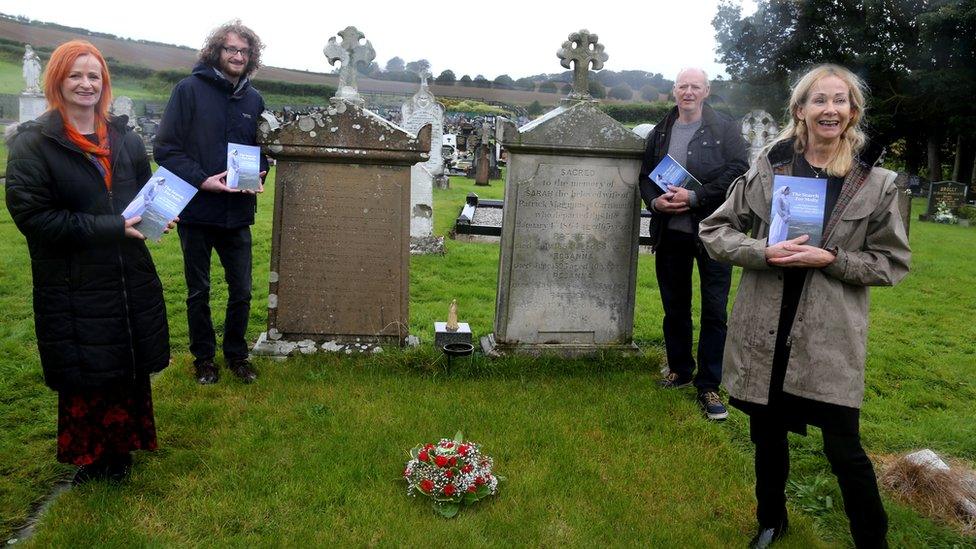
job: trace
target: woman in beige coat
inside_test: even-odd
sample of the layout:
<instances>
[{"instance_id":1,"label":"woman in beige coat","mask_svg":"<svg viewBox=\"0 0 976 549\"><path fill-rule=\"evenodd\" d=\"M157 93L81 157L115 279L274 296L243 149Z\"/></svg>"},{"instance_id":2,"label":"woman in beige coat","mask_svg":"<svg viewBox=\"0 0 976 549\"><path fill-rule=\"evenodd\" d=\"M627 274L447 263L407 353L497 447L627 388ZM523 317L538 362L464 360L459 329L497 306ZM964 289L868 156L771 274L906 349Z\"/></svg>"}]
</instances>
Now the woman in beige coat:
<instances>
[{"instance_id":1,"label":"woman in beige coat","mask_svg":"<svg viewBox=\"0 0 976 549\"><path fill-rule=\"evenodd\" d=\"M810 70L794 86L788 108L792 120L743 177L734 182L726 202L701 224L700 237L712 258L744 267L732 313L724 356L723 384L730 394L731 404L750 415L750 434L755 447L756 490L759 530L751 546L764 548L783 536L787 528L785 488L789 470L787 431L805 434L807 425L819 427L823 432L824 451L840 485L854 541L858 547L886 546L887 519L878 491L874 470L859 441L859 410L863 397L869 301L868 286L894 285L909 272L910 248L899 213L895 174L878 166L883 150L869 143L860 127L865 108L863 83L852 73L840 66L824 65ZM768 247L773 180L778 174L827 180L821 247L806 246L807 234Z\"/></svg>"}]
</instances>

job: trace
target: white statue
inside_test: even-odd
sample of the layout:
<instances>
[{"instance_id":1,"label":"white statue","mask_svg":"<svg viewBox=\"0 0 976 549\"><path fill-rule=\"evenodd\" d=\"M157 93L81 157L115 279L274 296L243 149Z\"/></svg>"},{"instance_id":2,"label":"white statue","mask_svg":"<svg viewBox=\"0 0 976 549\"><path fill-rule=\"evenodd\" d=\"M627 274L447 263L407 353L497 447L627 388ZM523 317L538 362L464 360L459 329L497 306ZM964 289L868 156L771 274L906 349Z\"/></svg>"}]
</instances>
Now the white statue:
<instances>
[{"instance_id":1,"label":"white statue","mask_svg":"<svg viewBox=\"0 0 976 549\"><path fill-rule=\"evenodd\" d=\"M25 52L23 58L23 67L22 71L26 86L24 90L24 94L34 94L38 95L42 93L40 88L41 66L40 59L28 43L25 47Z\"/></svg>"}]
</instances>

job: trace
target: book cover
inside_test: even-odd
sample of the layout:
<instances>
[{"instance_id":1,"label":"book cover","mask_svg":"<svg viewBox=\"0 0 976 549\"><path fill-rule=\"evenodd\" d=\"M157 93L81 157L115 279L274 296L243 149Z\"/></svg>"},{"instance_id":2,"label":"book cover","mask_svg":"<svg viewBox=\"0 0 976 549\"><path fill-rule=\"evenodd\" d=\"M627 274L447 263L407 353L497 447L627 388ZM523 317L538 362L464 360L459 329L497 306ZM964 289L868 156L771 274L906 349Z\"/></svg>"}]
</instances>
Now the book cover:
<instances>
[{"instance_id":1,"label":"book cover","mask_svg":"<svg viewBox=\"0 0 976 549\"><path fill-rule=\"evenodd\" d=\"M669 185L677 187L684 187L691 191L698 192L702 187L701 183L670 155L666 155L648 176L662 191L667 192Z\"/></svg>"},{"instance_id":2,"label":"book cover","mask_svg":"<svg viewBox=\"0 0 976 549\"><path fill-rule=\"evenodd\" d=\"M243 190L258 190L261 184L260 177L260 147L244 145L233 143L227 143L227 172L226 181L228 187Z\"/></svg>"},{"instance_id":3,"label":"book cover","mask_svg":"<svg viewBox=\"0 0 976 549\"><path fill-rule=\"evenodd\" d=\"M133 227L149 239L158 241L169 223L178 216L196 193L197 189L163 167L159 167L149 180L121 214L127 220L139 215L142 219Z\"/></svg>"},{"instance_id":4,"label":"book cover","mask_svg":"<svg viewBox=\"0 0 976 549\"><path fill-rule=\"evenodd\" d=\"M771 204L770 227L768 242L770 246L785 240L796 238L802 235L809 235L809 239L805 244L819 247L822 239L824 213L826 202L826 179L811 178L776 175L774 178Z\"/></svg>"}]
</instances>

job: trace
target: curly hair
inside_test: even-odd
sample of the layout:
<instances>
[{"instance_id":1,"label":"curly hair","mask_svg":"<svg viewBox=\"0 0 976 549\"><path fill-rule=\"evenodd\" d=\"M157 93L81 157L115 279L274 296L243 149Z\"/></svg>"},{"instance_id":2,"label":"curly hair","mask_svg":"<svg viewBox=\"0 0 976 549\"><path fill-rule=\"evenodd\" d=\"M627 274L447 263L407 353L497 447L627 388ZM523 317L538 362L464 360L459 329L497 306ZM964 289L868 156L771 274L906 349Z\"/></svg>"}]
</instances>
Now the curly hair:
<instances>
[{"instance_id":1,"label":"curly hair","mask_svg":"<svg viewBox=\"0 0 976 549\"><path fill-rule=\"evenodd\" d=\"M219 68L221 51L228 33L233 32L248 42L251 51L245 69L245 74L250 78L261 66L261 52L264 46L257 34L238 19L234 19L214 29L207 38L199 53L198 60L212 67Z\"/></svg>"},{"instance_id":2,"label":"curly hair","mask_svg":"<svg viewBox=\"0 0 976 549\"><path fill-rule=\"evenodd\" d=\"M807 145L807 130L805 122L798 114L799 110L806 102L814 84L823 78L834 75L839 78L848 86L851 111L851 119L842 133L838 148L825 167L829 175L841 177L845 176L852 166L855 158L865 144L867 139L862 127L865 112L867 108L867 87L859 77L849 70L841 66L832 64L824 64L815 67L802 75L793 87L788 107L790 119L773 143L794 139L794 148L797 153L803 153Z\"/></svg>"}]
</instances>

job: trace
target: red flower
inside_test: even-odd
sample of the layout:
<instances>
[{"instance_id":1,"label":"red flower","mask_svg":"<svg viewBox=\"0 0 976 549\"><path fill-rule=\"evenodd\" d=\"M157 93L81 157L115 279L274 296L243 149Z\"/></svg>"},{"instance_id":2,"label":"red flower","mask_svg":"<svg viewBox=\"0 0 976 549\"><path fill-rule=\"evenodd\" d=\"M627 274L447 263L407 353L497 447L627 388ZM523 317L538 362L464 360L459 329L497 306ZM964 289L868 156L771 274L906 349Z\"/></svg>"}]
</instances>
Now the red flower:
<instances>
[{"instance_id":1,"label":"red flower","mask_svg":"<svg viewBox=\"0 0 976 549\"><path fill-rule=\"evenodd\" d=\"M449 461L447 457L440 455L439 455L435 457L435 462L438 467L444 467L447 465Z\"/></svg>"},{"instance_id":2,"label":"red flower","mask_svg":"<svg viewBox=\"0 0 976 549\"><path fill-rule=\"evenodd\" d=\"M476 491L477 490L477 486L474 484L472 484L468 486L467 491L472 493Z\"/></svg>"},{"instance_id":3,"label":"red flower","mask_svg":"<svg viewBox=\"0 0 976 549\"><path fill-rule=\"evenodd\" d=\"M478 486L485 484L485 480L480 476L479 476L475 478L475 484Z\"/></svg>"},{"instance_id":4,"label":"red flower","mask_svg":"<svg viewBox=\"0 0 976 549\"><path fill-rule=\"evenodd\" d=\"M452 456L451 458L450 456L449 462L452 467L457 465L457 457Z\"/></svg>"},{"instance_id":5,"label":"red flower","mask_svg":"<svg viewBox=\"0 0 976 549\"><path fill-rule=\"evenodd\" d=\"M454 443L450 441L448 441L440 444L444 448L452 448L454 445Z\"/></svg>"},{"instance_id":6,"label":"red flower","mask_svg":"<svg viewBox=\"0 0 976 549\"><path fill-rule=\"evenodd\" d=\"M424 447L424 449L428 450L434 448L434 445L430 443L427 443Z\"/></svg>"},{"instance_id":7,"label":"red flower","mask_svg":"<svg viewBox=\"0 0 976 549\"><path fill-rule=\"evenodd\" d=\"M455 486L452 484L447 484L443 489L443 491L444 495L449 497L455 494L456 490Z\"/></svg>"},{"instance_id":8,"label":"red flower","mask_svg":"<svg viewBox=\"0 0 976 549\"><path fill-rule=\"evenodd\" d=\"M428 460L428 453L425 449L418 454L418 458L420 461L427 462Z\"/></svg>"},{"instance_id":9,"label":"red flower","mask_svg":"<svg viewBox=\"0 0 976 549\"><path fill-rule=\"evenodd\" d=\"M465 456L468 454L470 447L467 445L460 445L458 449L458 453L463 456Z\"/></svg>"},{"instance_id":10,"label":"red flower","mask_svg":"<svg viewBox=\"0 0 976 549\"><path fill-rule=\"evenodd\" d=\"M454 475L453 470L449 469L445 471L445 476L448 478L453 478Z\"/></svg>"},{"instance_id":11,"label":"red flower","mask_svg":"<svg viewBox=\"0 0 976 549\"><path fill-rule=\"evenodd\" d=\"M432 480L428 479L425 479L420 482L419 487L422 492L428 493L434 488L434 484Z\"/></svg>"},{"instance_id":12,"label":"red flower","mask_svg":"<svg viewBox=\"0 0 976 549\"><path fill-rule=\"evenodd\" d=\"M464 473L469 473L473 470L473 466L471 464L467 464L460 470Z\"/></svg>"}]
</instances>

